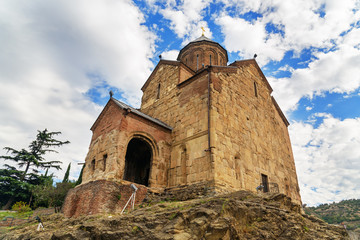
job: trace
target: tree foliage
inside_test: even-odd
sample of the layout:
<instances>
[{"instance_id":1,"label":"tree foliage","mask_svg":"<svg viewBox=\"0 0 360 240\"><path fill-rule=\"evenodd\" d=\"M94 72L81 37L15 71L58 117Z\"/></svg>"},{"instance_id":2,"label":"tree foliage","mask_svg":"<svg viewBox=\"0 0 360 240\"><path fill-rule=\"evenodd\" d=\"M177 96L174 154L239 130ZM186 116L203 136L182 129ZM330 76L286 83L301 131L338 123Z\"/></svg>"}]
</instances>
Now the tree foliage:
<instances>
[{"instance_id":1,"label":"tree foliage","mask_svg":"<svg viewBox=\"0 0 360 240\"><path fill-rule=\"evenodd\" d=\"M67 168L67 170L64 176L62 183L69 182L69 178L70 172L71 164L70 162Z\"/></svg>"},{"instance_id":2,"label":"tree foliage","mask_svg":"<svg viewBox=\"0 0 360 240\"><path fill-rule=\"evenodd\" d=\"M11 155L1 156L0 157L6 160L10 160L16 162L19 168L26 167L20 180L23 180L30 169L34 172L38 174L38 168L46 169L53 168L57 169L57 170L61 169L60 165L62 161L46 161L44 157L45 153L53 152L58 153L53 148L61 146L70 143L69 141L61 141L53 138L58 135L62 132L50 132L46 129L42 131L38 131L38 133L35 140L31 142L29 146L29 150L23 149L19 150L9 147L3 148Z\"/></svg>"},{"instance_id":3,"label":"tree foliage","mask_svg":"<svg viewBox=\"0 0 360 240\"><path fill-rule=\"evenodd\" d=\"M65 199L66 195L69 190L75 186L75 182L58 182L55 187L53 184L51 184L35 186L32 192L33 192L35 199L34 206L37 207L54 207L58 212L61 207Z\"/></svg>"},{"instance_id":4,"label":"tree foliage","mask_svg":"<svg viewBox=\"0 0 360 240\"><path fill-rule=\"evenodd\" d=\"M0 169L0 195L1 202L2 206L7 199L7 202L3 208L5 209L9 209L12 203L16 200L29 200L31 196L31 191L32 185L39 185L47 176L38 176L39 169L47 169L54 168L58 170L61 169L60 165L62 161L47 161L44 157L46 153L53 152L57 152L54 148L70 143L69 141L61 141L54 138L62 132L50 132L46 129L38 132L35 140L30 143L28 149L23 149L19 150L9 147L4 148L7 152L8 155L0 156L0 159L12 161L16 163L18 167L18 169L12 166L6 164L4 169ZM23 170L19 170L24 167L26 168Z\"/></svg>"},{"instance_id":5,"label":"tree foliage","mask_svg":"<svg viewBox=\"0 0 360 240\"><path fill-rule=\"evenodd\" d=\"M356 229L360 227L360 199L351 199L347 200L344 200L337 203L334 202L330 204L321 204L316 207L306 207L305 212L310 215L314 215L318 217L331 224L343 224L347 226L347 229L352 230Z\"/></svg>"},{"instance_id":6,"label":"tree foliage","mask_svg":"<svg viewBox=\"0 0 360 240\"><path fill-rule=\"evenodd\" d=\"M82 182L82 178L83 172L85 165L84 163L83 166L81 170L78 178L75 184L75 186L80 185Z\"/></svg>"}]
</instances>

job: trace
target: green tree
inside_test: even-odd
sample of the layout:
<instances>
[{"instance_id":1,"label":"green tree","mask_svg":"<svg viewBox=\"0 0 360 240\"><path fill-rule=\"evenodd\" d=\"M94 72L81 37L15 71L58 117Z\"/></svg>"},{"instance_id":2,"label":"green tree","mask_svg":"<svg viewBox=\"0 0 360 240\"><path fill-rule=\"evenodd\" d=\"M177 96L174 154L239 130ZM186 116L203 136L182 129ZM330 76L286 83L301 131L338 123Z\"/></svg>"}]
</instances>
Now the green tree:
<instances>
[{"instance_id":1,"label":"green tree","mask_svg":"<svg viewBox=\"0 0 360 240\"><path fill-rule=\"evenodd\" d=\"M1 205L5 205L8 200L12 197L17 200L19 201L24 200L26 201L29 194L29 184L26 182L20 181L21 175L22 177L22 172L17 170L13 167L7 165L7 169L0 169L0 203Z\"/></svg>"},{"instance_id":2,"label":"green tree","mask_svg":"<svg viewBox=\"0 0 360 240\"><path fill-rule=\"evenodd\" d=\"M25 167L25 171L21 171L10 166L6 164L7 170L13 171L12 175L6 177L6 171L4 176L0 175L0 181L10 181L12 182L10 189L7 193L9 196L7 203L3 207L3 209L9 209L18 194L18 191L22 192L21 191L28 188L30 186L24 186L30 181L32 177L39 178L38 174L39 168L46 169L54 168L58 170L62 168L60 167L61 161L46 161L44 157L45 154L51 152L57 152L54 148L70 143L69 141L61 141L54 138L54 137L62 133L60 132L50 132L46 129L42 131L38 131L38 133L35 140L30 143L28 150L24 149L19 150L9 147L4 148L9 155L4 156L0 156L0 158L7 160L13 161L17 164L19 168ZM34 173L29 174L30 169ZM12 180L9 180L8 177L12 178Z\"/></svg>"},{"instance_id":3,"label":"green tree","mask_svg":"<svg viewBox=\"0 0 360 240\"><path fill-rule=\"evenodd\" d=\"M56 212L60 211L62 205L64 201L68 191L75 186L75 182L60 182L56 183L56 187L52 184L41 185L37 186L33 189L33 193L35 198L35 204L33 204L37 207L43 206L44 207L54 207Z\"/></svg>"},{"instance_id":4,"label":"green tree","mask_svg":"<svg viewBox=\"0 0 360 240\"><path fill-rule=\"evenodd\" d=\"M32 190L33 186L42 185L46 182L47 178L52 178L50 177L40 176L33 173L29 173L26 178L22 181L19 181L23 173L22 171L16 170L16 168L8 165L6 169L0 169L0 205L5 205L10 198L13 197L15 201L22 201L31 203ZM30 201L29 200L30 197Z\"/></svg>"},{"instance_id":5,"label":"green tree","mask_svg":"<svg viewBox=\"0 0 360 240\"><path fill-rule=\"evenodd\" d=\"M69 182L69 177L71 165L71 163L69 163L68 167L63 179L62 183Z\"/></svg>"},{"instance_id":6,"label":"green tree","mask_svg":"<svg viewBox=\"0 0 360 240\"><path fill-rule=\"evenodd\" d=\"M82 176L85 165L84 163L78 178L75 184L75 186L80 185L82 182Z\"/></svg>"},{"instance_id":7,"label":"green tree","mask_svg":"<svg viewBox=\"0 0 360 240\"><path fill-rule=\"evenodd\" d=\"M51 201L50 206L56 207L55 208L55 212L59 212L64 202L66 196L69 190L75 186L75 182L70 182L60 183L60 182L56 184L56 186L50 196Z\"/></svg>"}]
</instances>

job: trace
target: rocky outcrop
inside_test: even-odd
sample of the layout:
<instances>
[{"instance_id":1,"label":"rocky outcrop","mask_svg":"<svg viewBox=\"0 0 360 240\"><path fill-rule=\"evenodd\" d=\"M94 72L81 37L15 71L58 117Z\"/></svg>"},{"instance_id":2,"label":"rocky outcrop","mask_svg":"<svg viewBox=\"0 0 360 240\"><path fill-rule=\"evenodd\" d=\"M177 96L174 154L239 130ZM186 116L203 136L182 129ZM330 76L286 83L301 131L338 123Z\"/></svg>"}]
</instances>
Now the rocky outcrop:
<instances>
[{"instance_id":1,"label":"rocky outcrop","mask_svg":"<svg viewBox=\"0 0 360 240\"><path fill-rule=\"evenodd\" d=\"M54 215L44 220L45 232L35 232L36 224L12 231L0 239L51 239L55 240L76 239L173 239L177 240L188 239L272 239L276 240L287 239L350 239L345 229L339 226L330 225L317 218L303 214L300 206L292 203L291 199L282 194L273 194L259 195L245 191L241 191L232 194L214 197L184 201L161 202L153 205L149 203L140 206L132 212L122 215L95 215L68 219L60 215Z\"/></svg>"}]
</instances>

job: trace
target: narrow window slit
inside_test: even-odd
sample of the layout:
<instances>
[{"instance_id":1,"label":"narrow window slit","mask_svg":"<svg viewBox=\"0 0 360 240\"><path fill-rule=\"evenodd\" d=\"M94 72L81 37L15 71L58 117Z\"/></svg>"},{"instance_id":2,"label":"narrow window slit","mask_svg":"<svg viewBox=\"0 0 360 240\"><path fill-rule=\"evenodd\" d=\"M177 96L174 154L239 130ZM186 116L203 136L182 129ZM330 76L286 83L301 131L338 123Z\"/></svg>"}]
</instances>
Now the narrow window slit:
<instances>
[{"instance_id":1,"label":"narrow window slit","mask_svg":"<svg viewBox=\"0 0 360 240\"><path fill-rule=\"evenodd\" d=\"M95 160L94 158L91 162L91 166L90 166L93 172L95 169Z\"/></svg>"},{"instance_id":2,"label":"narrow window slit","mask_svg":"<svg viewBox=\"0 0 360 240\"><path fill-rule=\"evenodd\" d=\"M254 83L254 93L255 97L258 97L257 86L255 81Z\"/></svg>"},{"instance_id":3,"label":"narrow window slit","mask_svg":"<svg viewBox=\"0 0 360 240\"><path fill-rule=\"evenodd\" d=\"M103 157L103 171L107 170L106 169L106 166L107 156L108 158L107 154L104 154Z\"/></svg>"},{"instance_id":4,"label":"narrow window slit","mask_svg":"<svg viewBox=\"0 0 360 240\"><path fill-rule=\"evenodd\" d=\"M157 90L157 95L156 99L159 99L160 97L160 92L161 86L159 82Z\"/></svg>"}]
</instances>

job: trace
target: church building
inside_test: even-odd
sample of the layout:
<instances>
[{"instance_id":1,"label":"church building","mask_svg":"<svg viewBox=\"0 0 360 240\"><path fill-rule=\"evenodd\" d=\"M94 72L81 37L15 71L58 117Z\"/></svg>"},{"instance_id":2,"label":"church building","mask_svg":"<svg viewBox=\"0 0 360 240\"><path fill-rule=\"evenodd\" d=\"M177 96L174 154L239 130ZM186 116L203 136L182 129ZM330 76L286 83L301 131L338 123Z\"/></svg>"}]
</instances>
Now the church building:
<instances>
[{"instance_id":1,"label":"church building","mask_svg":"<svg viewBox=\"0 0 360 240\"><path fill-rule=\"evenodd\" d=\"M181 49L176 61L161 59L142 87L143 94L140 109L136 109L110 96L109 100L91 128L93 133L83 172L83 184L93 181L102 180L125 183L135 183L155 192L174 191L195 185L210 188L216 193L224 193L241 190L285 193L294 202L300 204L301 200L293 155L288 130L289 123L272 95L272 89L257 63L255 59L241 60L228 64L228 55L225 48L203 35Z\"/></svg>"}]
</instances>

